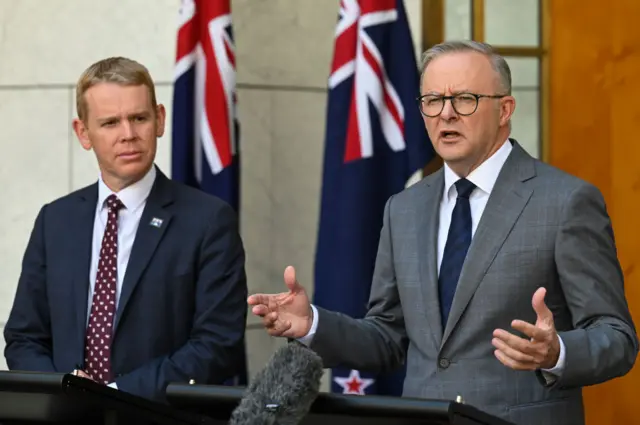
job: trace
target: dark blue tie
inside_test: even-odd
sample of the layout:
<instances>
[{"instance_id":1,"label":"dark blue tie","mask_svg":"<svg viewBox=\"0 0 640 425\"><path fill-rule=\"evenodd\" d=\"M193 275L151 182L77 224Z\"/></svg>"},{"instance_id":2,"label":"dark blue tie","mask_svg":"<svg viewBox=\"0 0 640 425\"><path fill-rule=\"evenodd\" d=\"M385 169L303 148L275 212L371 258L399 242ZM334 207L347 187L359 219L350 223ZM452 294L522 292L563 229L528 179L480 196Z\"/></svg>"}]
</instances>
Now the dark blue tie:
<instances>
[{"instance_id":1,"label":"dark blue tie","mask_svg":"<svg viewBox=\"0 0 640 425\"><path fill-rule=\"evenodd\" d=\"M471 242L472 234L472 223L469 199L469 196L476 187L473 183L465 179L460 179L455 184L457 192L457 197L456 204L452 213L450 226L446 243L441 263L440 272L438 281L439 285L439 294L442 325L443 329L445 328L461 271Z\"/></svg>"}]
</instances>

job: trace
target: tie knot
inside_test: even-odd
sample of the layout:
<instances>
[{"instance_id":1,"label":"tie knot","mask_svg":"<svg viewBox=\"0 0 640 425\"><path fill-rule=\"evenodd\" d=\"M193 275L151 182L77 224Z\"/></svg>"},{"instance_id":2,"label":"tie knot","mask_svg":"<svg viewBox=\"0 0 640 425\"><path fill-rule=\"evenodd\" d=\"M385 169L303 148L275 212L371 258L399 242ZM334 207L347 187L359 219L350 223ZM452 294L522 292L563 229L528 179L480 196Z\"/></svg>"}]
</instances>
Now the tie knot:
<instances>
[{"instance_id":1,"label":"tie knot","mask_svg":"<svg viewBox=\"0 0 640 425\"><path fill-rule=\"evenodd\" d=\"M124 205L115 194L112 194L106 199L107 207L111 210L115 212L119 211L120 209L124 207Z\"/></svg>"},{"instance_id":2,"label":"tie knot","mask_svg":"<svg viewBox=\"0 0 640 425\"><path fill-rule=\"evenodd\" d=\"M477 186L468 180L463 178L463 179L458 180L455 184L458 196L459 197L463 198L468 199L473 190L477 187Z\"/></svg>"}]
</instances>

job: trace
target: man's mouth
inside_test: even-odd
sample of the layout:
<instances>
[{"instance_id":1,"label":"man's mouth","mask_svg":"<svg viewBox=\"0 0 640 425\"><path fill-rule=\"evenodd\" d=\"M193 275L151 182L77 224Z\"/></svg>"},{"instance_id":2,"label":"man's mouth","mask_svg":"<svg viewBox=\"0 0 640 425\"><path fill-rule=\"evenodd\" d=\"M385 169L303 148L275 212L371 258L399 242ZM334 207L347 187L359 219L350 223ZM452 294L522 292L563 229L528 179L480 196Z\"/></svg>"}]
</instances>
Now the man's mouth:
<instances>
[{"instance_id":1,"label":"man's mouth","mask_svg":"<svg viewBox=\"0 0 640 425\"><path fill-rule=\"evenodd\" d=\"M457 139L461 137L460 133L454 130L442 130L440 133L440 138L446 141L452 141Z\"/></svg>"},{"instance_id":2,"label":"man's mouth","mask_svg":"<svg viewBox=\"0 0 640 425\"><path fill-rule=\"evenodd\" d=\"M131 151L133 152L128 152L122 153L117 156L119 156L126 159L129 158L134 158L141 155L141 152L137 151Z\"/></svg>"}]
</instances>

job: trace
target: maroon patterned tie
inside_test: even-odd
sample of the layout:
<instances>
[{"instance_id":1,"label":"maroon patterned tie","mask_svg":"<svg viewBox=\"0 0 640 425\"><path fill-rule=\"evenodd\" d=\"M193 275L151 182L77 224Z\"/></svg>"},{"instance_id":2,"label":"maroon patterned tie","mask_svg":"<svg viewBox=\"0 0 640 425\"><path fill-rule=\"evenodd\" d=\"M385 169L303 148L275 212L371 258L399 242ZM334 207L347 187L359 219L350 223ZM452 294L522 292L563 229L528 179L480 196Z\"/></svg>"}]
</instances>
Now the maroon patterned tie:
<instances>
[{"instance_id":1,"label":"maroon patterned tie","mask_svg":"<svg viewBox=\"0 0 640 425\"><path fill-rule=\"evenodd\" d=\"M125 205L113 194L107 198L108 218L103 237L94 291L85 344L85 370L95 381L108 384L112 381L111 358L112 326L116 311L117 265L117 259L118 245L117 241L118 229L118 211Z\"/></svg>"}]
</instances>

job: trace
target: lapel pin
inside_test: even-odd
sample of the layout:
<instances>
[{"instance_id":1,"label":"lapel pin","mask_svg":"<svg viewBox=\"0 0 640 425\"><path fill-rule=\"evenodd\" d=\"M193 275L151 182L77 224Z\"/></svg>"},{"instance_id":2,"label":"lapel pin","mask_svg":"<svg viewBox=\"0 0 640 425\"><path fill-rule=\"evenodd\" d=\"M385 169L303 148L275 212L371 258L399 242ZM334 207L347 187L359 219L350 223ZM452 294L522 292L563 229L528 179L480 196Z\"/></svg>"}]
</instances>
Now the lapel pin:
<instances>
[{"instance_id":1,"label":"lapel pin","mask_svg":"<svg viewBox=\"0 0 640 425\"><path fill-rule=\"evenodd\" d=\"M152 226L159 228L162 226L162 222L163 222L161 219L153 217L150 223L151 227Z\"/></svg>"}]
</instances>

